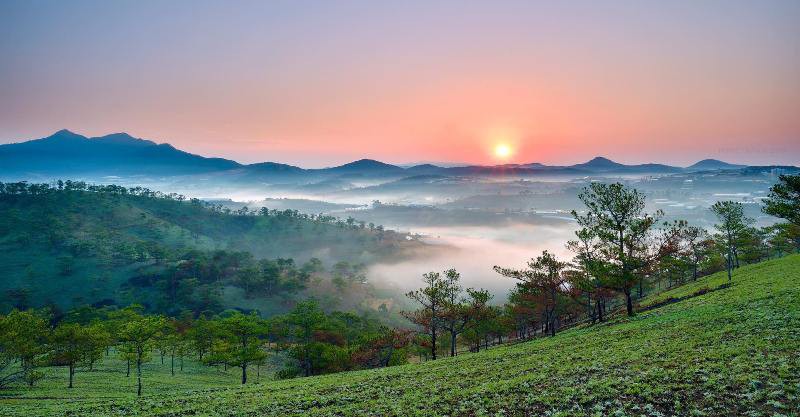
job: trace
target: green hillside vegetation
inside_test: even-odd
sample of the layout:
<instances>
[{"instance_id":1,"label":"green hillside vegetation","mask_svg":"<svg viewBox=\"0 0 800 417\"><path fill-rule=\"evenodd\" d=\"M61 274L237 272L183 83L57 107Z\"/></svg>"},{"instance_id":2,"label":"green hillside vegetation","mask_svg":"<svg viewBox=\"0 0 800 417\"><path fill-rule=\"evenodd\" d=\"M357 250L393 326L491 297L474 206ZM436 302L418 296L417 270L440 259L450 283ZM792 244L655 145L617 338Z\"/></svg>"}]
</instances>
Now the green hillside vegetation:
<instances>
[{"instance_id":1,"label":"green hillside vegetation","mask_svg":"<svg viewBox=\"0 0 800 417\"><path fill-rule=\"evenodd\" d=\"M243 388L217 388L205 378L189 391L179 381L164 388L175 391L150 395L141 400L104 398L110 391L81 391L81 395L66 394L50 382L32 391L18 390L3 395L28 399L3 399L6 415L121 415L140 414L166 416L185 415L329 415L352 416L370 415L423 416L446 415L622 415L651 416L676 415L748 415L759 416L798 415L800 372L800 254L738 268L730 284L724 271L642 301L643 307L670 298L689 297L630 317L620 315L603 324L569 329L552 337L491 349L480 353L403 366L284 381L267 382ZM107 374L100 369L83 377L92 378ZM153 375L153 383L169 377L162 371L160 376ZM214 373L222 381L229 377Z\"/></svg>"},{"instance_id":2,"label":"green hillside vegetation","mask_svg":"<svg viewBox=\"0 0 800 417\"><path fill-rule=\"evenodd\" d=\"M404 249L421 244L382 227L321 215L305 215L292 210L242 209L237 211L172 194L167 195L139 187L128 189L117 186L93 186L80 182L59 182L52 184L0 183L0 263L4 279L0 283L0 311L48 305L59 311L86 304L123 306L136 303L147 306L148 310L176 314L185 309L201 312L235 307L260 310L265 313L285 311L291 307L293 295L305 290L327 295L330 303L344 302L344 306L358 304L368 295L379 298L381 294L366 287L363 275L364 264L389 257L401 257Z\"/></svg>"}]
</instances>

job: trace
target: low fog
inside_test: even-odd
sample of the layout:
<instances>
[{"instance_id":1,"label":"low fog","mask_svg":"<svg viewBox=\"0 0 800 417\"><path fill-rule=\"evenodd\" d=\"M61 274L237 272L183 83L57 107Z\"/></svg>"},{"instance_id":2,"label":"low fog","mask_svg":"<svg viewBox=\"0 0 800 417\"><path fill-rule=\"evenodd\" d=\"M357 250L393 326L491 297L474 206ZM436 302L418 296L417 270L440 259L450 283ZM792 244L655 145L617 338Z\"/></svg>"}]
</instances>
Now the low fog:
<instances>
[{"instance_id":1,"label":"low fog","mask_svg":"<svg viewBox=\"0 0 800 417\"><path fill-rule=\"evenodd\" d=\"M388 283L405 291L418 287L423 273L434 271L439 272L449 268L455 268L460 272L463 286L490 290L498 301L503 301L507 293L514 285L514 280L501 276L492 270L494 265L509 267L524 267L527 260L547 249L562 257L569 256L564 243L572 237L577 224L565 221L558 225L548 225L512 224L500 227L472 226L437 227L423 227L412 230L425 235L423 241L433 247L418 250L421 252L411 259L396 263L379 263L370 267L368 271L368 276L372 282Z\"/></svg>"},{"instance_id":2,"label":"low fog","mask_svg":"<svg viewBox=\"0 0 800 417\"><path fill-rule=\"evenodd\" d=\"M592 181L621 181L646 193L649 212L664 211L664 220L684 219L698 226L712 228L715 220L708 209L715 201L731 199L745 203L746 214L762 225L771 224L774 219L760 212L760 203L777 177L774 173L714 171L656 175L573 177L499 177L424 175L396 178L332 177L316 180L297 180L282 178L271 181L255 181L247 178L221 179L210 176L192 176L175 179L115 178L86 179L94 182L127 185L143 185L166 192L174 192L228 206L232 209L265 207L278 210L294 210L308 214L323 214L381 225L387 229L408 233L423 244L409 251L371 261L367 266L367 279L374 287L388 289L397 294L419 287L423 273L454 268L461 272L463 286L490 289L498 302L503 300L515 282L494 272L493 266L524 267L527 260L547 250L565 259L573 257L564 246L573 237L576 226L570 211L583 209L577 194ZM316 256L310 252L299 259Z\"/></svg>"}]
</instances>

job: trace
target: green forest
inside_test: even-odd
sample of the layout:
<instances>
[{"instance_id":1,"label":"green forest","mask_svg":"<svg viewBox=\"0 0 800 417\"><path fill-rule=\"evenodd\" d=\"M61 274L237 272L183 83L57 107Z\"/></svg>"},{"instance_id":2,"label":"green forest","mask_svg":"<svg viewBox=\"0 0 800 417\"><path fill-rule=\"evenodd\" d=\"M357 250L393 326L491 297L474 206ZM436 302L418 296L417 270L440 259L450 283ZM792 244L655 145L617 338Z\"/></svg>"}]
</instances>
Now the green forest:
<instances>
[{"instance_id":1,"label":"green forest","mask_svg":"<svg viewBox=\"0 0 800 417\"><path fill-rule=\"evenodd\" d=\"M353 308L367 300L379 306L382 294L365 281L365 264L389 257L401 257L405 249L418 246L418 242L381 226L323 215L305 215L292 210L242 209L234 211L212 204L174 194L164 194L143 188L88 185L83 182L59 181L53 184L0 183L0 264L4 265L0 310L49 307L57 317L71 308L88 305L97 307L139 304L149 312L176 315L187 309L195 313L217 313L229 307L275 314L288 311L297 298L315 295L325 307Z\"/></svg>"}]
</instances>

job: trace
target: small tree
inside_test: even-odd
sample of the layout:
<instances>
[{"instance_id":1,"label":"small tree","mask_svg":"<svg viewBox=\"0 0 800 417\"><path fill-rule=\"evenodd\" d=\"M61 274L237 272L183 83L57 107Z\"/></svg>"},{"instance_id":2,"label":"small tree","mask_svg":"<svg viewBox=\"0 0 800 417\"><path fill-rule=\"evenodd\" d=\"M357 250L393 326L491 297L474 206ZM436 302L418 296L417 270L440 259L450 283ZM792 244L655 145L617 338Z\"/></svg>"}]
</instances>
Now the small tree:
<instances>
[{"instance_id":1,"label":"small tree","mask_svg":"<svg viewBox=\"0 0 800 417\"><path fill-rule=\"evenodd\" d=\"M754 221L744 215L744 209L741 203L730 201L718 201L711 207L711 211L717 216L719 223L714 225L724 243L726 254L726 267L729 281L732 279L732 269L739 266L739 243L748 225Z\"/></svg>"},{"instance_id":2,"label":"small tree","mask_svg":"<svg viewBox=\"0 0 800 417\"><path fill-rule=\"evenodd\" d=\"M771 253L777 256L781 256L800 251L800 226L793 223L779 223L765 228L765 232L767 237L767 243L770 249Z\"/></svg>"},{"instance_id":3,"label":"small tree","mask_svg":"<svg viewBox=\"0 0 800 417\"><path fill-rule=\"evenodd\" d=\"M87 326L84 326L87 336L85 343L85 348L84 352L86 356L85 360L89 367L89 371L93 369L95 363L101 359L104 353L108 350L112 343L112 338L105 326L103 326L102 322L95 322Z\"/></svg>"},{"instance_id":4,"label":"small tree","mask_svg":"<svg viewBox=\"0 0 800 417\"><path fill-rule=\"evenodd\" d=\"M163 332L166 322L164 318L159 316L147 316L138 315L121 325L119 337L122 344L122 348L123 356L127 359L131 359L135 362L137 375L137 396L141 396L142 390L141 370L142 363L149 361L150 357L150 353L158 338Z\"/></svg>"},{"instance_id":5,"label":"small tree","mask_svg":"<svg viewBox=\"0 0 800 417\"><path fill-rule=\"evenodd\" d=\"M403 315L414 323L423 328L424 332L430 337L430 351L432 360L437 360L437 338L439 331L443 326L443 318L447 303L448 294L450 290L448 282L437 272L430 272L423 275L424 287L406 294L406 296L419 303L422 307L418 310L411 312L404 312Z\"/></svg>"},{"instance_id":6,"label":"small tree","mask_svg":"<svg viewBox=\"0 0 800 417\"><path fill-rule=\"evenodd\" d=\"M494 270L502 275L521 281L516 285L522 290L527 291L536 296L539 301L537 305L541 308L546 327L551 336L555 336L556 332L558 312L563 306L565 293L568 291L567 276L563 273L569 264L560 261L548 251L544 251L540 256L528 262L528 269L520 270L499 267L495 265Z\"/></svg>"},{"instance_id":7,"label":"small tree","mask_svg":"<svg viewBox=\"0 0 800 417\"><path fill-rule=\"evenodd\" d=\"M763 211L767 214L785 219L796 226L800 226L800 175L780 175L779 182L772 186L770 190L769 198L764 201Z\"/></svg>"},{"instance_id":8,"label":"small tree","mask_svg":"<svg viewBox=\"0 0 800 417\"><path fill-rule=\"evenodd\" d=\"M198 355L199 360L203 361L205 355L211 350L217 331L217 322L207 319L205 315L201 315L198 319L193 322L191 327L187 332L186 336L191 347Z\"/></svg>"},{"instance_id":9,"label":"small tree","mask_svg":"<svg viewBox=\"0 0 800 417\"><path fill-rule=\"evenodd\" d=\"M30 386L43 377L43 373L39 372L38 368L42 365L47 346L47 339L49 328L47 318L38 312L31 310L22 311L18 310L13 310L0 321L0 368L10 367L15 362L19 362L19 370L10 373L0 377L0 386L11 382L20 380L24 381Z\"/></svg>"},{"instance_id":10,"label":"small tree","mask_svg":"<svg viewBox=\"0 0 800 417\"><path fill-rule=\"evenodd\" d=\"M646 275L652 255L647 252L647 246L652 227L656 224L657 218L663 216L660 211L654 215L650 215L644 211L646 196L637 190L618 183L609 184L593 183L579 194L579 198L586 206L586 213L580 214L573 209L572 214L586 234L590 236L596 249L595 265L597 270L603 273L602 281L604 286L624 294L626 301L626 309L629 316L634 315L631 293L632 289Z\"/></svg>"},{"instance_id":11,"label":"small tree","mask_svg":"<svg viewBox=\"0 0 800 417\"><path fill-rule=\"evenodd\" d=\"M237 312L220 320L219 325L221 340L217 343L206 361L208 363L223 363L227 365L241 368L241 383L245 384L247 380L247 370L249 366L258 363L266 357L266 353L263 349L261 337L267 334L264 321L254 313L247 315Z\"/></svg>"},{"instance_id":12,"label":"small tree","mask_svg":"<svg viewBox=\"0 0 800 417\"><path fill-rule=\"evenodd\" d=\"M450 357L457 355L457 339L458 335L465 331L466 327L469 322L469 316L465 302L462 297L462 288L459 283L460 275L455 269L450 269L444 272L444 291L443 298L445 302L442 312L442 321L443 327L450 335Z\"/></svg>"},{"instance_id":13,"label":"small tree","mask_svg":"<svg viewBox=\"0 0 800 417\"><path fill-rule=\"evenodd\" d=\"M488 306L492 296L489 290L468 288L466 291L468 295L464 308L465 312L463 313L466 324L464 328L470 330L476 337L477 342L476 347L476 352L479 348L481 339L485 340L488 348L488 339L493 330L497 328L493 321L495 310Z\"/></svg>"},{"instance_id":14,"label":"small tree","mask_svg":"<svg viewBox=\"0 0 800 417\"><path fill-rule=\"evenodd\" d=\"M161 338L159 350L160 350L170 356L170 367L171 375L175 376L175 359L182 356L186 350L187 341L184 334L180 332L175 321L169 321Z\"/></svg>"},{"instance_id":15,"label":"small tree","mask_svg":"<svg viewBox=\"0 0 800 417\"><path fill-rule=\"evenodd\" d=\"M704 229L696 226L687 226L682 229L681 240L682 246L680 253L688 262L691 268L693 281L698 278L700 265L704 262L709 255L710 245L708 232Z\"/></svg>"},{"instance_id":16,"label":"small tree","mask_svg":"<svg viewBox=\"0 0 800 417\"><path fill-rule=\"evenodd\" d=\"M312 353L315 333L323 327L325 323L325 316L315 301L305 301L297 304L293 310L287 317L287 323L290 328L290 333L295 343L294 350L294 356L299 360L305 376L310 376L313 370Z\"/></svg>"},{"instance_id":17,"label":"small tree","mask_svg":"<svg viewBox=\"0 0 800 417\"><path fill-rule=\"evenodd\" d=\"M73 382L76 369L79 365L88 364L91 358L92 350L91 340L92 336L89 329L76 323L61 323L54 330L50 336L51 354L50 361L52 365L59 366L67 366L69 378L68 388L73 388Z\"/></svg>"},{"instance_id":18,"label":"small tree","mask_svg":"<svg viewBox=\"0 0 800 417\"><path fill-rule=\"evenodd\" d=\"M613 296L613 291L609 289L609 283L602 281L610 276L604 268L607 264L602 261L599 253L602 247L593 231L589 229L581 229L575 232L577 239L567 242L567 248L576 254L571 265L568 278L575 301L585 305L587 309L587 314L593 321L604 322L605 307L607 300ZM587 297L585 303L580 299L583 294Z\"/></svg>"}]
</instances>

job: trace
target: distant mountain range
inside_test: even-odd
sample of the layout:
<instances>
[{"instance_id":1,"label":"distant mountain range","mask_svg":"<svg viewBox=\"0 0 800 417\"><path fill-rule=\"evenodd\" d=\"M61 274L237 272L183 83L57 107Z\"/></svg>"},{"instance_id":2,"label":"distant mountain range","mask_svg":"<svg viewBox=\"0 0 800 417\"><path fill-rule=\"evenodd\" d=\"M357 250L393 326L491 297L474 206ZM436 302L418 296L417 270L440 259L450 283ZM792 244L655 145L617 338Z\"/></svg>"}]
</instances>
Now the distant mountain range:
<instances>
[{"instance_id":1,"label":"distant mountain range","mask_svg":"<svg viewBox=\"0 0 800 417\"><path fill-rule=\"evenodd\" d=\"M151 141L132 137L125 133L117 133L99 137L90 138L65 130L61 130L45 138L19 143L0 145L0 174L24 174L48 176L57 175L89 175L93 174L114 175L180 175L234 169L242 166L237 162L220 158L208 158L181 151L168 144L157 144Z\"/></svg>"},{"instance_id":2,"label":"distant mountain range","mask_svg":"<svg viewBox=\"0 0 800 417\"><path fill-rule=\"evenodd\" d=\"M179 150L168 144L158 144L152 141L133 137L125 132L96 137L86 137L67 130L61 130L50 136L19 143L0 145L0 177L29 179L64 177L131 176L162 177L208 175L234 180L271 182L280 181L316 181L337 178L343 179L401 177L424 175L469 176L518 175L522 176L551 175L654 174L664 174L695 171L740 169L747 167L712 159L704 159L688 167L678 167L655 163L628 165L618 163L603 157L597 157L587 162L568 166L551 166L538 163L485 166L443 166L425 164L403 167L368 159L363 159L339 166L320 169L306 169L295 166L273 162L242 164L228 159L203 157Z\"/></svg>"}]
</instances>

